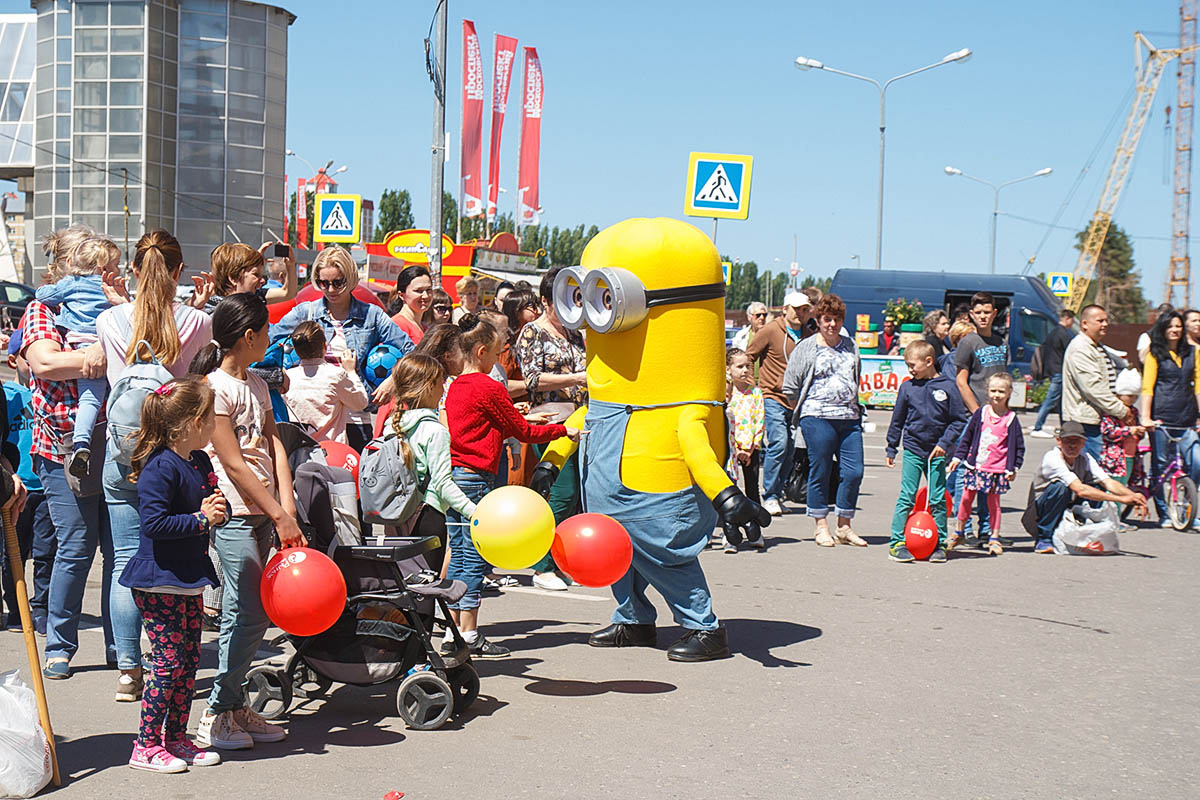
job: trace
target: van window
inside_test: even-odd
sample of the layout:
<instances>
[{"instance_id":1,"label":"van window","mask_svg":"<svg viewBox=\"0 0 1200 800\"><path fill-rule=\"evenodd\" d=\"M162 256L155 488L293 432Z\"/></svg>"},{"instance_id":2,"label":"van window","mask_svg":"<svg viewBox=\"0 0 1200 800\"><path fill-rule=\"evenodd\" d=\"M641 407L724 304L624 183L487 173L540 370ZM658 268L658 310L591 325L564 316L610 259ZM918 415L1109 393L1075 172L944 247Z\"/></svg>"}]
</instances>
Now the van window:
<instances>
[{"instance_id":1,"label":"van window","mask_svg":"<svg viewBox=\"0 0 1200 800\"><path fill-rule=\"evenodd\" d=\"M1026 348L1035 348L1043 343L1052 329L1053 323L1049 318L1037 313L1026 311L1020 314L1022 337Z\"/></svg>"}]
</instances>

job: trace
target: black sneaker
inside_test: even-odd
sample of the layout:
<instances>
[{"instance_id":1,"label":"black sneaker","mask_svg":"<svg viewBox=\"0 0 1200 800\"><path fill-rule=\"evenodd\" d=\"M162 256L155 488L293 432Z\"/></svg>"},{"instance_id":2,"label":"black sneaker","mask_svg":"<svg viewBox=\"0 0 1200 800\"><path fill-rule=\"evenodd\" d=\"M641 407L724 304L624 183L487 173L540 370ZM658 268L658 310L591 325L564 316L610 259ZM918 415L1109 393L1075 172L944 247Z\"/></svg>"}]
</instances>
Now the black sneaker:
<instances>
[{"instance_id":1,"label":"black sneaker","mask_svg":"<svg viewBox=\"0 0 1200 800\"><path fill-rule=\"evenodd\" d=\"M70 475L80 480L84 479L88 473L88 467L90 459L90 449L86 447L82 447L74 450L69 458L67 469Z\"/></svg>"},{"instance_id":2,"label":"black sneaker","mask_svg":"<svg viewBox=\"0 0 1200 800\"><path fill-rule=\"evenodd\" d=\"M915 558L903 543L901 543L891 547L889 551L889 559L896 562L903 563L910 563L915 561Z\"/></svg>"},{"instance_id":3,"label":"black sneaker","mask_svg":"<svg viewBox=\"0 0 1200 800\"><path fill-rule=\"evenodd\" d=\"M510 649L492 643L483 636L479 635L474 643L469 647L472 658L488 659L503 658L510 656Z\"/></svg>"},{"instance_id":4,"label":"black sneaker","mask_svg":"<svg viewBox=\"0 0 1200 800\"><path fill-rule=\"evenodd\" d=\"M207 612L202 612L201 621L201 629L205 632L220 632L220 614L211 614Z\"/></svg>"},{"instance_id":5,"label":"black sneaker","mask_svg":"<svg viewBox=\"0 0 1200 800\"><path fill-rule=\"evenodd\" d=\"M965 535L964 545L971 548L986 548L987 544L987 537L978 535L972 532Z\"/></svg>"},{"instance_id":6,"label":"black sneaker","mask_svg":"<svg viewBox=\"0 0 1200 800\"><path fill-rule=\"evenodd\" d=\"M929 556L928 561L932 563L945 563L947 560L947 554L945 548L939 547L934 550L934 552Z\"/></svg>"},{"instance_id":7,"label":"black sneaker","mask_svg":"<svg viewBox=\"0 0 1200 800\"><path fill-rule=\"evenodd\" d=\"M1011 548L1014 544L1013 540L1002 535L997 537L1004 548Z\"/></svg>"}]
</instances>

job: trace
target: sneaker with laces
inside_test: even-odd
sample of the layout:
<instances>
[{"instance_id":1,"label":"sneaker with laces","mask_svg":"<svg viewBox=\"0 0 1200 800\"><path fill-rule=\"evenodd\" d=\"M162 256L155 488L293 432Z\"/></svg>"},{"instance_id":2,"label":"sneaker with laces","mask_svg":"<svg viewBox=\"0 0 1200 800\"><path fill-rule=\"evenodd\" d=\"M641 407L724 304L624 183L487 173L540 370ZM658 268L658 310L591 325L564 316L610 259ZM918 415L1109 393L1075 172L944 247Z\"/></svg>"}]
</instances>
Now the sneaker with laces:
<instances>
[{"instance_id":1,"label":"sneaker with laces","mask_svg":"<svg viewBox=\"0 0 1200 800\"><path fill-rule=\"evenodd\" d=\"M260 715L247 705L233 712L233 719L240 728L251 737L254 743L272 743L281 741L286 738L286 731L283 727L269 723Z\"/></svg>"},{"instance_id":2,"label":"sneaker with laces","mask_svg":"<svg viewBox=\"0 0 1200 800\"><path fill-rule=\"evenodd\" d=\"M472 658L488 659L503 658L510 656L510 649L495 644L486 639L483 635L478 635L477 639L469 647Z\"/></svg>"},{"instance_id":3,"label":"sneaker with laces","mask_svg":"<svg viewBox=\"0 0 1200 800\"><path fill-rule=\"evenodd\" d=\"M947 552L945 548L940 547L935 549L933 553L929 556L928 561L931 563L945 563L947 560Z\"/></svg>"},{"instance_id":4,"label":"sneaker with laces","mask_svg":"<svg viewBox=\"0 0 1200 800\"><path fill-rule=\"evenodd\" d=\"M115 700L119 702L135 702L141 699L144 685L144 678L140 669L135 671L121 671L118 679Z\"/></svg>"},{"instance_id":5,"label":"sneaker with laces","mask_svg":"<svg viewBox=\"0 0 1200 800\"><path fill-rule=\"evenodd\" d=\"M88 447L80 447L73 452L67 459L67 469L70 475L79 480L82 480L87 477L91 452Z\"/></svg>"},{"instance_id":6,"label":"sneaker with laces","mask_svg":"<svg viewBox=\"0 0 1200 800\"><path fill-rule=\"evenodd\" d=\"M535 588L552 591L566 591L568 587L565 581L554 571L550 571L542 573L535 573L531 582Z\"/></svg>"},{"instance_id":7,"label":"sneaker with laces","mask_svg":"<svg viewBox=\"0 0 1200 800\"><path fill-rule=\"evenodd\" d=\"M1034 438L1050 439L1054 438L1054 434L1043 429L1033 429L1029 435Z\"/></svg>"},{"instance_id":8,"label":"sneaker with laces","mask_svg":"<svg viewBox=\"0 0 1200 800\"><path fill-rule=\"evenodd\" d=\"M204 711L197 729L196 740L200 747L233 750L252 749L255 742L251 735L242 728L235 719L233 711L227 711L216 714L209 708Z\"/></svg>"},{"instance_id":9,"label":"sneaker with laces","mask_svg":"<svg viewBox=\"0 0 1200 800\"><path fill-rule=\"evenodd\" d=\"M766 498L761 505L771 516L781 516L783 512L782 506L778 500L774 498Z\"/></svg>"},{"instance_id":10,"label":"sneaker with laces","mask_svg":"<svg viewBox=\"0 0 1200 800\"><path fill-rule=\"evenodd\" d=\"M739 546L726 537L723 542L723 549L726 554L735 554L739 551Z\"/></svg>"},{"instance_id":11,"label":"sneaker with laces","mask_svg":"<svg viewBox=\"0 0 1200 800\"><path fill-rule=\"evenodd\" d=\"M892 546L889 550L889 559L896 562L903 563L910 563L915 561L915 558L903 543Z\"/></svg>"},{"instance_id":12,"label":"sneaker with laces","mask_svg":"<svg viewBox=\"0 0 1200 800\"><path fill-rule=\"evenodd\" d=\"M188 765L184 760L173 755L160 745L143 746L135 742L133 751L128 763L131 768L162 773L175 773L186 772Z\"/></svg>"},{"instance_id":13,"label":"sneaker with laces","mask_svg":"<svg viewBox=\"0 0 1200 800\"><path fill-rule=\"evenodd\" d=\"M221 759L218 753L201 749L189 740L184 739L174 742L167 742L163 748L170 754L182 760L189 766L212 766L220 763Z\"/></svg>"}]
</instances>

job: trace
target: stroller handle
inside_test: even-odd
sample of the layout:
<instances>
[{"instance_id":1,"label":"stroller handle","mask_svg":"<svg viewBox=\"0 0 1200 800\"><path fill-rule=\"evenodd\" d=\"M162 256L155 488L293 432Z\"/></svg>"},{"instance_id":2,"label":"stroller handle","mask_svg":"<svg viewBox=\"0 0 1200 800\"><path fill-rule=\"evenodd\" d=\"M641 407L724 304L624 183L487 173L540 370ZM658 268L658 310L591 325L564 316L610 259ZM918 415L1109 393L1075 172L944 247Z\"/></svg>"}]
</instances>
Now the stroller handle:
<instances>
[{"instance_id":1,"label":"stroller handle","mask_svg":"<svg viewBox=\"0 0 1200 800\"><path fill-rule=\"evenodd\" d=\"M385 537L382 544L339 546L335 548L335 556L342 555L361 560L391 562L398 562L419 556L432 551L442 546L442 540L436 536L426 536L424 537Z\"/></svg>"}]
</instances>

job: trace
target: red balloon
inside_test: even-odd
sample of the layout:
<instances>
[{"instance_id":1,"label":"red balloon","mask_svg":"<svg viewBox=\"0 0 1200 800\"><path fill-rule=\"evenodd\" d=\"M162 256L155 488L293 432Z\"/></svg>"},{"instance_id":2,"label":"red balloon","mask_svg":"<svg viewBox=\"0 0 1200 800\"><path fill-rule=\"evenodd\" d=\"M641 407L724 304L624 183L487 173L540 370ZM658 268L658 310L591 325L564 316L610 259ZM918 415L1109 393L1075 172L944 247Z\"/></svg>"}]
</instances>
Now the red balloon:
<instances>
[{"instance_id":1,"label":"red balloon","mask_svg":"<svg viewBox=\"0 0 1200 800\"><path fill-rule=\"evenodd\" d=\"M319 442L325 454L326 462L329 466L344 468L352 472L356 486L358 482L360 454L348 445L330 440Z\"/></svg>"},{"instance_id":2,"label":"red balloon","mask_svg":"<svg viewBox=\"0 0 1200 800\"><path fill-rule=\"evenodd\" d=\"M926 485L921 485L914 499L913 511L928 511L927 503L928 499L928 491Z\"/></svg>"},{"instance_id":3,"label":"red balloon","mask_svg":"<svg viewBox=\"0 0 1200 800\"><path fill-rule=\"evenodd\" d=\"M265 566L260 585L260 596L267 615L276 625L288 633L299 636L312 636L325 631L341 616L346 604L346 584L340 570L330 558L319 551L308 548L290 548L276 553Z\"/></svg>"},{"instance_id":4,"label":"red balloon","mask_svg":"<svg viewBox=\"0 0 1200 800\"><path fill-rule=\"evenodd\" d=\"M918 560L926 560L937 547L938 537L938 531L933 517L925 510L912 512L906 521L905 530L905 544L910 553Z\"/></svg>"},{"instance_id":5,"label":"red balloon","mask_svg":"<svg viewBox=\"0 0 1200 800\"><path fill-rule=\"evenodd\" d=\"M593 513L581 513L566 519L556 527L551 552L556 564L577 583L591 587L607 587L620 579L630 568L633 552L629 534L617 520L605 515Z\"/></svg>"}]
</instances>

